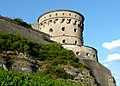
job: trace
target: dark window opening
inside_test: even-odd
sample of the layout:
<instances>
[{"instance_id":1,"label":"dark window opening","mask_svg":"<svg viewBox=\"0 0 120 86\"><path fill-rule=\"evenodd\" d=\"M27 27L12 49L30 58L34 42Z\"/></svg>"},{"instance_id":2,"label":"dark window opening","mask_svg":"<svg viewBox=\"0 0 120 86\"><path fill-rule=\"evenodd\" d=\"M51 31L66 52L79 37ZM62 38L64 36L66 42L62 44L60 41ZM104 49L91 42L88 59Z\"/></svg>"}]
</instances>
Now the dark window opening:
<instances>
[{"instance_id":1,"label":"dark window opening","mask_svg":"<svg viewBox=\"0 0 120 86\"><path fill-rule=\"evenodd\" d=\"M78 24L78 27L80 27L80 24Z\"/></svg>"},{"instance_id":2,"label":"dark window opening","mask_svg":"<svg viewBox=\"0 0 120 86\"><path fill-rule=\"evenodd\" d=\"M55 23L59 20L57 19L55 19L54 22Z\"/></svg>"},{"instance_id":3,"label":"dark window opening","mask_svg":"<svg viewBox=\"0 0 120 86\"><path fill-rule=\"evenodd\" d=\"M62 31L65 31L65 27L62 27Z\"/></svg>"},{"instance_id":4,"label":"dark window opening","mask_svg":"<svg viewBox=\"0 0 120 86\"><path fill-rule=\"evenodd\" d=\"M57 17L57 12L56 15Z\"/></svg>"},{"instance_id":5,"label":"dark window opening","mask_svg":"<svg viewBox=\"0 0 120 86\"><path fill-rule=\"evenodd\" d=\"M68 15L71 16L71 14Z\"/></svg>"},{"instance_id":6,"label":"dark window opening","mask_svg":"<svg viewBox=\"0 0 120 86\"><path fill-rule=\"evenodd\" d=\"M68 25L71 21L71 19L67 19L67 23Z\"/></svg>"},{"instance_id":7,"label":"dark window opening","mask_svg":"<svg viewBox=\"0 0 120 86\"><path fill-rule=\"evenodd\" d=\"M74 16L77 17L77 15Z\"/></svg>"},{"instance_id":8,"label":"dark window opening","mask_svg":"<svg viewBox=\"0 0 120 86\"><path fill-rule=\"evenodd\" d=\"M90 55L88 54L90 53L86 53L86 56Z\"/></svg>"},{"instance_id":9,"label":"dark window opening","mask_svg":"<svg viewBox=\"0 0 120 86\"><path fill-rule=\"evenodd\" d=\"M95 57L95 55L92 56Z\"/></svg>"},{"instance_id":10,"label":"dark window opening","mask_svg":"<svg viewBox=\"0 0 120 86\"><path fill-rule=\"evenodd\" d=\"M53 32L53 29L51 28L50 27L49 32Z\"/></svg>"},{"instance_id":11,"label":"dark window opening","mask_svg":"<svg viewBox=\"0 0 120 86\"><path fill-rule=\"evenodd\" d=\"M77 44L77 41L75 41L75 44Z\"/></svg>"},{"instance_id":12,"label":"dark window opening","mask_svg":"<svg viewBox=\"0 0 120 86\"><path fill-rule=\"evenodd\" d=\"M77 29L75 27L74 32L77 32Z\"/></svg>"},{"instance_id":13,"label":"dark window opening","mask_svg":"<svg viewBox=\"0 0 120 86\"><path fill-rule=\"evenodd\" d=\"M76 19L75 22L72 24L74 25L78 24L77 23Z\"/></svg>"},{"instance_id":14,"label":"dark window opening","mask_svg":"<svg viewBox=\"0 0 120 86\"><path fill-rule=\"evenodd\" d=\"M48 16L51 17L51 15Z\"/></svg>"},{"instance_id":15,"label":"dark window opening","mask_svg":"<svg viewBox=\"0 0 120 86\"><path fill-rule=\"evenodd\" d=\"M64 16L64 13L63 14Z\"/></svg>"},{"instance_id":16,"label":"dark window opening","mask_svg":"<svg viewBox=\"0 0 120 86\"><path fill-rule=\"evenodd\" d=\"M76 55L79 55L79 52L76 52Z\"/></svg>"},{"instance_id":17,"label":"dark window opening","mask_svg":"<svg viewBox=\"0 0 120 86\"><path fill-rule=\"evenodd\" d=\"M61 23L63 23L65 20L66 19L62 19Z\"/></svg>"},{"instance_id":18,"label":"dark window opening","mask_svg":"<svg viewBox=\"0 0 120 86\"><path fill-rule=\"evenodd\" d=\"M64 43L65 43L65 39L61 41L63 42Z\"/></svg>"},{"instance_id":19,"label":"dark window opening","mask_svg":"<svg viewBox=\"0 0 120 86\"><path fill-rule=\"evenodd\" d=\"M65 34L62 35L65 36Z\"/></svg>"}]
</instances>

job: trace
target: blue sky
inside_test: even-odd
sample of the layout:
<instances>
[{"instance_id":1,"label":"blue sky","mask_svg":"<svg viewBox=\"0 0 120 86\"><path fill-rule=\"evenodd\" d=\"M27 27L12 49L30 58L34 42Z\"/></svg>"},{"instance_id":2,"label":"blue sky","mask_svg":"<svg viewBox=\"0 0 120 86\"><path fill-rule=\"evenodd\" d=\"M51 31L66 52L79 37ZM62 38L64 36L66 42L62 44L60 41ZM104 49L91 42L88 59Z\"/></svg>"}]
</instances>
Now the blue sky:
<instances>
[{"instance_id":1,"label":"blue sky","mask_svg":"<svg viewBox=\"0 0 120 86\"><path fill-rule=\"evenodd\" d=\"M117 86L120 86L120 66L119 68L120 62L120 10L119 12L120 6L120 0L1 0L0 3L0 15L7 16L13 18L17 18L15 17L21 18L28 23L37 23L37 18L42 14L49 11L53 10L64 9L69 10L73 10L79 12L84 15L85 19L84 24L85 24L84 35L84 44L96 48L98 51L99 62L108 67L111 71L117 82Z\"/></svg>"}]
</instances>

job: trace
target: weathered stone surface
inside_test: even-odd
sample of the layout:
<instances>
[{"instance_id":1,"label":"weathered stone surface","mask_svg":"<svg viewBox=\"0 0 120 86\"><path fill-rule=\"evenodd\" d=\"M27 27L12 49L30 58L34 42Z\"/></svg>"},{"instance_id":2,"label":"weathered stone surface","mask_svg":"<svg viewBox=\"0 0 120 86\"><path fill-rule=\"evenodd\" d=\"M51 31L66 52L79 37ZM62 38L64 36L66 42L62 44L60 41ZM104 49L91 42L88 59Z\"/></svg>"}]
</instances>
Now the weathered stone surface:
<instances>
[{"instance_id":1,"label":"weathered stone surface","mask_svg":"<svg viewBox=\"0 0 120 86\"><path fill-rule=\"evenodd\" d=\"M78 83L79 83L85 86L98 86L98 82L97 84L95 77L91 75L90 70L85 69L81 69L75 68L71 66L68 68L64 68L64 70L68 73L73 76L73 80L71 81Z\"/></svg>"},{"instance_id":2,"label":"weathered stone surface","mask_svg":"<svg viewBox=\"0 0 120 86\"><path fill-rule=\"evenodd\" d=\"M14 60L12 66L11 64L11 69L14 70L15 70L19 72L29 73L36 72L38 69L37 65L34 64L26 60L22 59L16 59L18 60Z\"/></svg>"},{"instance_id":3,"label":"weathered stone surface","mask_svg":"<svg viewBox=\"0 0 120 86\"><path fill-rule=\"evenodd\" d=\"M113 77L112 76L112 75L109 69L108 69L101 64L97 62L96 61L83 59L79 59L79 62L85 64L92 72L92 73L95 77L100 86L116 86L116 83ZM78 56L78 58L79 58L79 57Z\"/></svg>"},{"instance_id":4,"label":"weathered stone surface","mask_svg":"<svg viewBox=\"0 0 120 86\"><path fill-rule=\"evenodd\" d=\"M13 23L8 21L4 20L4 18L0 17L0 32L11 33L16 34L20 34L21 36L26 38L34 42L41 43L49 43L47 42L51 40L49 40L49 35L45 34L41 32L39 32L35 30L34 30L31 28L26 28ZM47 35L46 36L48 40L44 40L42 37L43 35Z\"/></svg>"}]
</instances>

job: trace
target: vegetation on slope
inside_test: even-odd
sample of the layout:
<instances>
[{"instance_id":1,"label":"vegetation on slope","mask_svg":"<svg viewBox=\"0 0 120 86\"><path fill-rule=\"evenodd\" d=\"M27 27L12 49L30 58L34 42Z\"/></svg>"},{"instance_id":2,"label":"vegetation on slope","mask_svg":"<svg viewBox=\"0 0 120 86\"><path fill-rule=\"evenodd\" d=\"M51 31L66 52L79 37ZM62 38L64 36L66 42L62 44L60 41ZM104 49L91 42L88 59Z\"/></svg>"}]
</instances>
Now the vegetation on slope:
<instances>
[{"instance_id":1,"label":"vegetation on slope","mask_svg":"<svg viewBox=\"0 0 120 86\"><path fill-rule=\"evenodd\" d=\"M57 79L55 78L64 79L73 79L73 76L65 72L64 67L67 66L73 66L79 68L85 68L87 67L77 62L78 61L74 58L75 56L73 52L69 50L64 49L61 44L53 43L46 44L42 44L34 43L24 38L17 34L18 35L14 35L9 33L0 33L0 51L10 51L14 52L11 54L16 54L16 52L21 53L19 52L24 53L25 53L30 55L34 57L32 59L41 61L42 62L41 73L40 71L39 75L47 75L51 77ZM27 77L23 75L22 77ZM11 79L9 76L8 79L9 81L9 77ZM8 56L7 60L9 58ZM11 63L12 65L12 62ZM22 80L23 82L23 79ZM31 82L32 84L32 81Z\"/></svg>"},{"instance_id":2,"label":"vegetation on slope","mask_svg":"<svg viewBox=\"0 0 120 86\"><path fill-rule=\"evenodd\" d=\"M14 71L9 71L1 70L0 68L0 86L82 86L79 84L77 84L70 82L62 80L56 80L52 79L47 76L34 75L26 74L18 73Z\"/></svg>"},{"instance_id":3,"label":"vegetation on slope","mask_svg":"<svg viewBox=\"0 0 120 86\"><path fill-rule=\"evenodd\" d=\"M9 21L16 24L27 28L31 28L31 25L26 23L27 22L25 22L20 18L12 18L0 16L0 18L5 20L8 21Z\"/></svg>"}]
</instances>

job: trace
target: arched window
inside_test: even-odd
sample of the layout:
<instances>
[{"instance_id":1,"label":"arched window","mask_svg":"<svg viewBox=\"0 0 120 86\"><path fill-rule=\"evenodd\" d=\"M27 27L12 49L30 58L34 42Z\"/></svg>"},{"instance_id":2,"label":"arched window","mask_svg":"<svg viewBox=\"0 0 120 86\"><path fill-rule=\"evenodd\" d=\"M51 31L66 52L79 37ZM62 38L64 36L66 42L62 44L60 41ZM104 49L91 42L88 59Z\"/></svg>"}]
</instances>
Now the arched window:
<instances>
[{"instance_id":1,"label":"arched window","mask_svg":"<svg viewBox=\"0 0 120 86\"><path fill-rule=\"evenodd\" d=\"M77 44L77 41L75 41L75 44Z\"/></svg>"},{"instance_id":2,"label":"arched window","mask_svg":"<svg viewBox=\"0 0 120 86\"><path fill-rule=\"evenodd\" d=\"M64 16L64 13L63 14Z\"/></svg>"},{"instance_id":3,"label":"arched window","mask_svg":"<svg viewBox=\"0 0 120 86\"><path fill-rule=\"evenodd\" d=\"M62 31L65 31L65 27L62 27Z\"/></svg>"},{"instance_id":4,"label":"arched window","mask_svg":"<svg viewBox=\"0 0 120 86\"><path fill-rule=\"evenodd\" d=\"M88 54L90 53L86 53L86 56L90 55Z\"/></svg>"},{"instance_id":5,"label":"arched window","mask_svg":"<svg viewBox=\"0 0 120 86\"><path fill-rule=\"evenodd\" d=\"M65 43L65 39L64 40L63 38L62 43Z\"/></svg>"},{"instance_id":6,"label":"arched window","mask_svg":"<svg viewBox=\"0 0 120 86\"><path fill-rule=\"evenodd\" d=\"M95 55L92 56L95 58Z\"/></svg>"},{"instance_id":7,"label":"arched window","mask_svg":"<svg viewBox=\"0 0 120 86\"><path fill-rule=\"evenodd\" d=\"M50 27L49 32L53 32L53 29L51 28Z\"/></svg>"},{"instance_id":8,"label":"arched window","mask_svg":"<svg viewBox=\"0 0 120 86\"><path fill-rule=\"evenodd\" d=\"M51 15L48 16L51 17Z\"/></svg>"}]
</instances>

